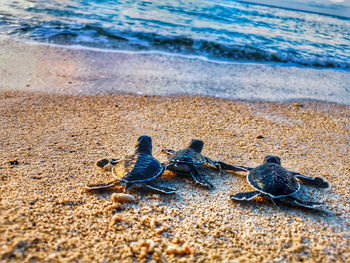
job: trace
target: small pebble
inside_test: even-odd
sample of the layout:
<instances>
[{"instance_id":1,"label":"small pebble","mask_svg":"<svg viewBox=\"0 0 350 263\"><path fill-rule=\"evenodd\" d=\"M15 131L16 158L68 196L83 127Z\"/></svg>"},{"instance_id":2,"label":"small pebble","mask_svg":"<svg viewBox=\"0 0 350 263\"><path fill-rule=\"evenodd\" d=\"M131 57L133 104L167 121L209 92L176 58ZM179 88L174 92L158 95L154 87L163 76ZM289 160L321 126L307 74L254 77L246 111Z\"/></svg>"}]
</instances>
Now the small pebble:
<instances>
[{"instance_id":1,"label":"small pebble","mask_svg":"<svg viewBox=\"0 0 350 263\"><path fill-rule=\"evenodd\" d=\"M107 211L116 210L122 210L122 206L121 203L117 202L119 203L114 203L111 205L106 206L105 210Z\"/></svg>"},{"instance_id":2,"label":"small pebble","mask_svg":"<svg viewBox=\"0 0 350 263\"><path fill-rule=\"evenodd\" d=\"M303 104L295 103L294 105L295 107L299 107L300 108L305 106Z\"/></svg>"},{"instance_id":3,"label":"small pebble","mask_svg":"<svg viewBox=\"0 0 350 263\"><path fill-rule=\"evenodd\" d=\"M113 203L135 203L137 202L133 195L129 195L131 194L118 193L114 193L113 195L112 193L111 199Z\"/></svg>"},{"instance_id":4,"label":"small pebble","mask_svg":"<svg viewBox=\"0 0 350 263\"><path fill-rule=\"evenodd\" d=\"M33 200L35 201L31 201L29 204L29 205L33 205L39 200Z\"/></svg>"},{"instance_id":5,"label":"small pebble","mask_svg":"<svg viewBox=\"0 0 350 263\"><path fill-rule=\"evenodd\" d=\"M189 254L189 250L186 246L186 248L176 245L171 245L166 249L166 253L168 254L181 255Z\"/></svg>"}]
</instances>

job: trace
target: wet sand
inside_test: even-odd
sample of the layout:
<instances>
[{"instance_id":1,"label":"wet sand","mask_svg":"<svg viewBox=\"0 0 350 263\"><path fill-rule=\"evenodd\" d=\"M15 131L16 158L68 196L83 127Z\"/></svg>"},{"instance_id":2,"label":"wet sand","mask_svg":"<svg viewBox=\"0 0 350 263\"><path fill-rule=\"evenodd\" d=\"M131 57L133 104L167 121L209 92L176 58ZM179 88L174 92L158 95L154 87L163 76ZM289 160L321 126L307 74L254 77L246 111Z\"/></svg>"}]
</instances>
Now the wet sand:
<instances>
[{"instance_id":1,"label":"wet sand","mask_svg":"<svg viewBox=\"0 0 350 263\"><path fill-rule=\"evenodd\" d=\"M316 262L345 262L350 259L349 192L349 126L350 120L349 107L323 103L281 104L244 102L202 97L183 96L163 97L119 94L99 96L65 96L2 90L0 94L1 115L0 150L1 197L0 208L0 258L4 261L38 262L42 261L127 262L273 262L311 261ZM308 175L321 175L332 183L330 190L305 189L313 200L319 200L326 205L319 211L282 206L278 210L268 201L259 198L243 203L228 200L229 194L251 190L243 172L218 174L217 170L207 167L200 171L215 186L215 190L208 190L196 184L192 179L167 172L159 180L163 183L178 189L176 194L164 195L136 188L128 193L136 198L136 203L118 203L111 195L123 191L118 188L103 192L88 192L83 189L87 184L102 183L112 180L111 175L95 169L94 162L103 157L120 157L133 152L136 139L143 134L152 135L154 157L165 163L166 157L159 151L164 147L178 149L185 147L193 137L205 141L203 153L211 158L248 166L257 166L268 153L280 156L285 167Z\"/></svg>"},{"instance_id":2,"label":"wet sand","mask_svg":"<svg viewBox=\"0 0 350 263\"><path fill-rule=\"evenodd\" d=\"M117 51L93 49L78 47L65 48L58 46L39 44L29 44L18 42L0 40L0 86L2 90L22 90L38 92L47 92L51 94L90 95L125 93L169 96L170 95L184 94L206 96L211 96L224 99L231 98L248 101L257 101L286 102L304 99L322 101L350 105L350 70L342 70L300 67L286 64L230 63L166 54L162 53Z\"/></svg>"}]
</instances>

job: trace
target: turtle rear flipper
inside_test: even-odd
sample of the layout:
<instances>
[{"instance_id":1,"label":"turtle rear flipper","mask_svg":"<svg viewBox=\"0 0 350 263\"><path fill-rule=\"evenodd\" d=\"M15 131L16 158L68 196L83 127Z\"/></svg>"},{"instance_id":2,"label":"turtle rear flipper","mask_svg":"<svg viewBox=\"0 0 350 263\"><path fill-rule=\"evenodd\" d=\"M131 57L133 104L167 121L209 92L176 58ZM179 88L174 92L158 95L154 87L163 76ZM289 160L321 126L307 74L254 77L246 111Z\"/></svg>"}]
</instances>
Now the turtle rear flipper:
<instances>
[{"instance_id":1,"label":"turtle rear flipper","mask_svg":"<svg viewBox=\"0 0 350 263\"><path fill-rule=\"evenodd\" d=\"M290 204L307 208L317 208L323 205L323 204L318 202L304 201L296 198L292 196L288 196L280 199L280 201L285 203Z\"/></svg>"},{"instance_id":2,"label":"turtle rear flipper","mask_svg":"<svg viewBox=\"0 0 350 263\"><path fill-rule=\"evenodd\" d=\"M294 176L298 179L303 183L307 185L308 185L320 188L327 189L330 187L330 183L323 178L321 177L311 177L307 176L294 172L292 172Z\"/></svg>"},{"instance_id":3,"label":"turtle rear flipper","mask_svg":"<svg viewBox=\"0 0 350 263\"><path fill-rule=\"evenodd\" d=\"M230 195L229 199L234 200L250 200L254 198L255 197L260 195L260 192L258 191L252 191L250 192L244 192L238 193L234 195Z\"/></svg>"},{"instance_id":4,"label":"turtle rear flipper","mask_svg":"<svg viewBox=\"0 0 350 263\"><path fill-rule=\"evenodd\" d=\"M196 168L192 165L189 165L190 171L190 173L194 180L201 185L210 188L208 189L213 189L216 188L201 175L199 173Z\"/></svg>"},{"instance_id":5,"label":"turtle rear flipper","mask_svg":"<svg viewBox=\"0 0 350 263\"><path fill-rule=\"evenodd\" d=\"M86 186L86 190L100 190L110 188L115 186L119 184L119 181L115 181L117 180L110 182L111 183L103 184L98 184L90 185Z\"/></svg>"},{"instance_id":6,"label":"turtle rear flipper","mask_svg":"<svg viewBox=\"0 0 350 263\"><path fill-rule=\"evenodd\" d=\"M218 160L213 161L214 164L217 164L221 166L221 169L225 170L238 171L246 171L248 172L253 169L253 168L242 166L236 165L232 165L225 162Z\"/></svg>"},{"instance_id":7,"label":"turtle rear flipper","mask_svg":"<svg viewBox=\"0 0 350 263\"><path fill-rule=\"evenodd\" d=\"M152 182L148 181L143 183L149 188L162 193L168 194L175 193L176 191L176 189L172 188L170 188L158 185Z\"/></svg>"},{"instance_id":8,"label":"turtle rear flipper","mask_svg":"<svg viewBox=\"0 0 350 263\"><path fill-rule=\"evenodd\" d=\"M219 169L219 170L220 176L222 172L222 168L220 162L211 160L210 158L206 157L205 156L206 161L210 164L218 169Z\"/></svg>"}]
</instances>

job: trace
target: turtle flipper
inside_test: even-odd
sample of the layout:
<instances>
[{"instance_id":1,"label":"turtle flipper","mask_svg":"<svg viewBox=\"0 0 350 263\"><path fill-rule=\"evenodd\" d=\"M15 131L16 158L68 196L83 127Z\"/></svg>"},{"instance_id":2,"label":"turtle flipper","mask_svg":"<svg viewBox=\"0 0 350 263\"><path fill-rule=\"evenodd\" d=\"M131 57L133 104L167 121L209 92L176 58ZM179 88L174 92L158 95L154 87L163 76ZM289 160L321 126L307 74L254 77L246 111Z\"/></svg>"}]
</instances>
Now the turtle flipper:
<instances>
[{"instance_id":1,"label":"turtle flipper","mask_svg":"<svg viewBox=\"0 0 350 263\"><path fill-rule=\"evenodd\" d=\"M152 182L148 181L143 183L149 188L162 193L168 194L175 193L176 191L176 189L172 188L170 188L158 185Z\"/></svg>"},{"instance_id":2,"label":"turtle flipper","mask_svg":"<svg viewBox=\"0 0 350 263\"><path fill-rule=\"evenodd\" d=\"M124 157L117 159L111 158L110 160L110 164L114 166L118 163L124 159L126 158Z\"/></svg>"},{"instance_id":3,"label":"turtle flipper","mask_svg":"<svg viewBox=\"0 0 350 263\"><path fill-rule=\"evenodd\" d=\"M330 187L330 183L327 181L322 177L310 177L294 172L292 172L293 175L303 183L308 185L320 188L327 189Z\"/></svg>"},{"instance_id":4,"label":"turtle flipper","mask_svg":"<svg viewBox=\"0 0 350 263\"><path fill-rule=\"evenodd\" d=\"M222 170L222 168L220 163L216 161L212 161L210 158L206 157L205 156L206 161L212 165L213 166L217 168L218 170L219 168L219 173L221 176Z\"/></svg>"},{"instance_id":5,"label":"turtle flipper","mask_svg":"<svg viewBox=\"0 0 350 263\"><path fill-rule=\"evenodd\" d=\"M116 159L110 158L112 159L104 158L99 160L95 163L96 167L103 170L104 171L111 171L113 166L114 166L123 159L125 158L123 157L124 158Z\"/></svg>"},{"instance_id":6,"label":"turtle flipper","mask_svg":"<svg viewBox=\"0 0 350 263\"><path fill-rule=\"evenodd\" d=\"M201 185L209 188L210 189L214 189L215 187L210 183L202 176L201 176L197 170L193 165L189 165L190 169L190 173L194 180Z\"/></svg>"},{"instance_id":7,"label":"turtle flipper","mask_svg":"<svg viewBox=\"0 0 350 263\"><path fill-rule=\"evenodd\" d=\"M161 151L166 154L171 155L175 153L177 151L175 151L171 149L162 149Z\"/></svg>"},{"instance_id":8,"label":"turtle flipper","mask_svg":"<svg viewBox=\"0 0 350 263\"><path fill-rule=\"evenodd\" d=\"M101 159L99 160L95 163L96 167L106 171L106 170L110 170L111 168L110 166L109 168L110 161L108 159L104 158L105 159Z\"/></svg>"},{"instance_id":9,"label":"turtle flipper","mask_svg":"<svg viewBox=\"0 0 350 263\"><path fill-rule=\"evenodd\" d=\"M100 190L110 188L115 186L119 184L119 182L120 181L116 180L109 183L105 184L100 184L90 185L86 186L86 190Z\"/></svg>"},{"instance_id":10,"label":"turtle flipper","mask_svg":"<svg viewBox=\"0 0 350 263\"><path fill-rule=\"evenodd\" d=\"M238 193L234 195L230 195L229 199L234 200L250 200L259 195L260 195L260 192L258 191L253 191L249 192L244 192Z\"/></svg>"},{"instance_id":11,"label":"turtle flipper","mask_svg":"<svg viewBox=\"0 0 350 263\"><path fill-rule=\"evenodd\" d=\"M323 204L318 202L304 201L296 198L292 196L287 196L280 199L282 203L283 202L294 205L309 208L317 208L323 205Z\"/></svg>"},{"instance_id":12,"label":"turtle flipper","mask_svg":"<svg viewBox=\"0 0 350 263\"><path fill-rule=\"evenodd\" d=\"M220 165L221 169L225 170L238 171L248 171L248 172L254 168L252 168L243 166L233 165L227 163L219 160L216 160L212 162L216 165Z\"/></svg>"}]
</instances>

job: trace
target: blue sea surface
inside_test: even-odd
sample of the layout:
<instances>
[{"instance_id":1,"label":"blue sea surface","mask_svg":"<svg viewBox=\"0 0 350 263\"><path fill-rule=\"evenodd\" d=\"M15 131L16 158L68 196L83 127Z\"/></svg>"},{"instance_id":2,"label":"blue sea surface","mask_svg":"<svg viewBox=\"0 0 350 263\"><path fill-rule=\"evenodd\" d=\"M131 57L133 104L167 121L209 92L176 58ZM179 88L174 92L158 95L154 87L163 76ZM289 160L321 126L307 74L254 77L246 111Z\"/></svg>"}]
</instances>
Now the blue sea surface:
<instances>
[{"instance_id":1,"label":"blue sea surface","mask_svg":"<svg viewBox=\"0 0 350 263\"><path fill-rule=\"evenodd\" d=\"M44 42L62 45L88 47L113 50L144 51L158 51L176 54L204 57L213 60L235 62L283 63L311 67L328 68L350 70L350 18L335 12L324 13L299 11L293 5L290 10L284 6L278 7L248 3L253 1L206 0L198 1L162 0L145 1L120 0L16 0L12 1L0 1L0 39L9 39Z\"/></svg>"}]
</instances>

